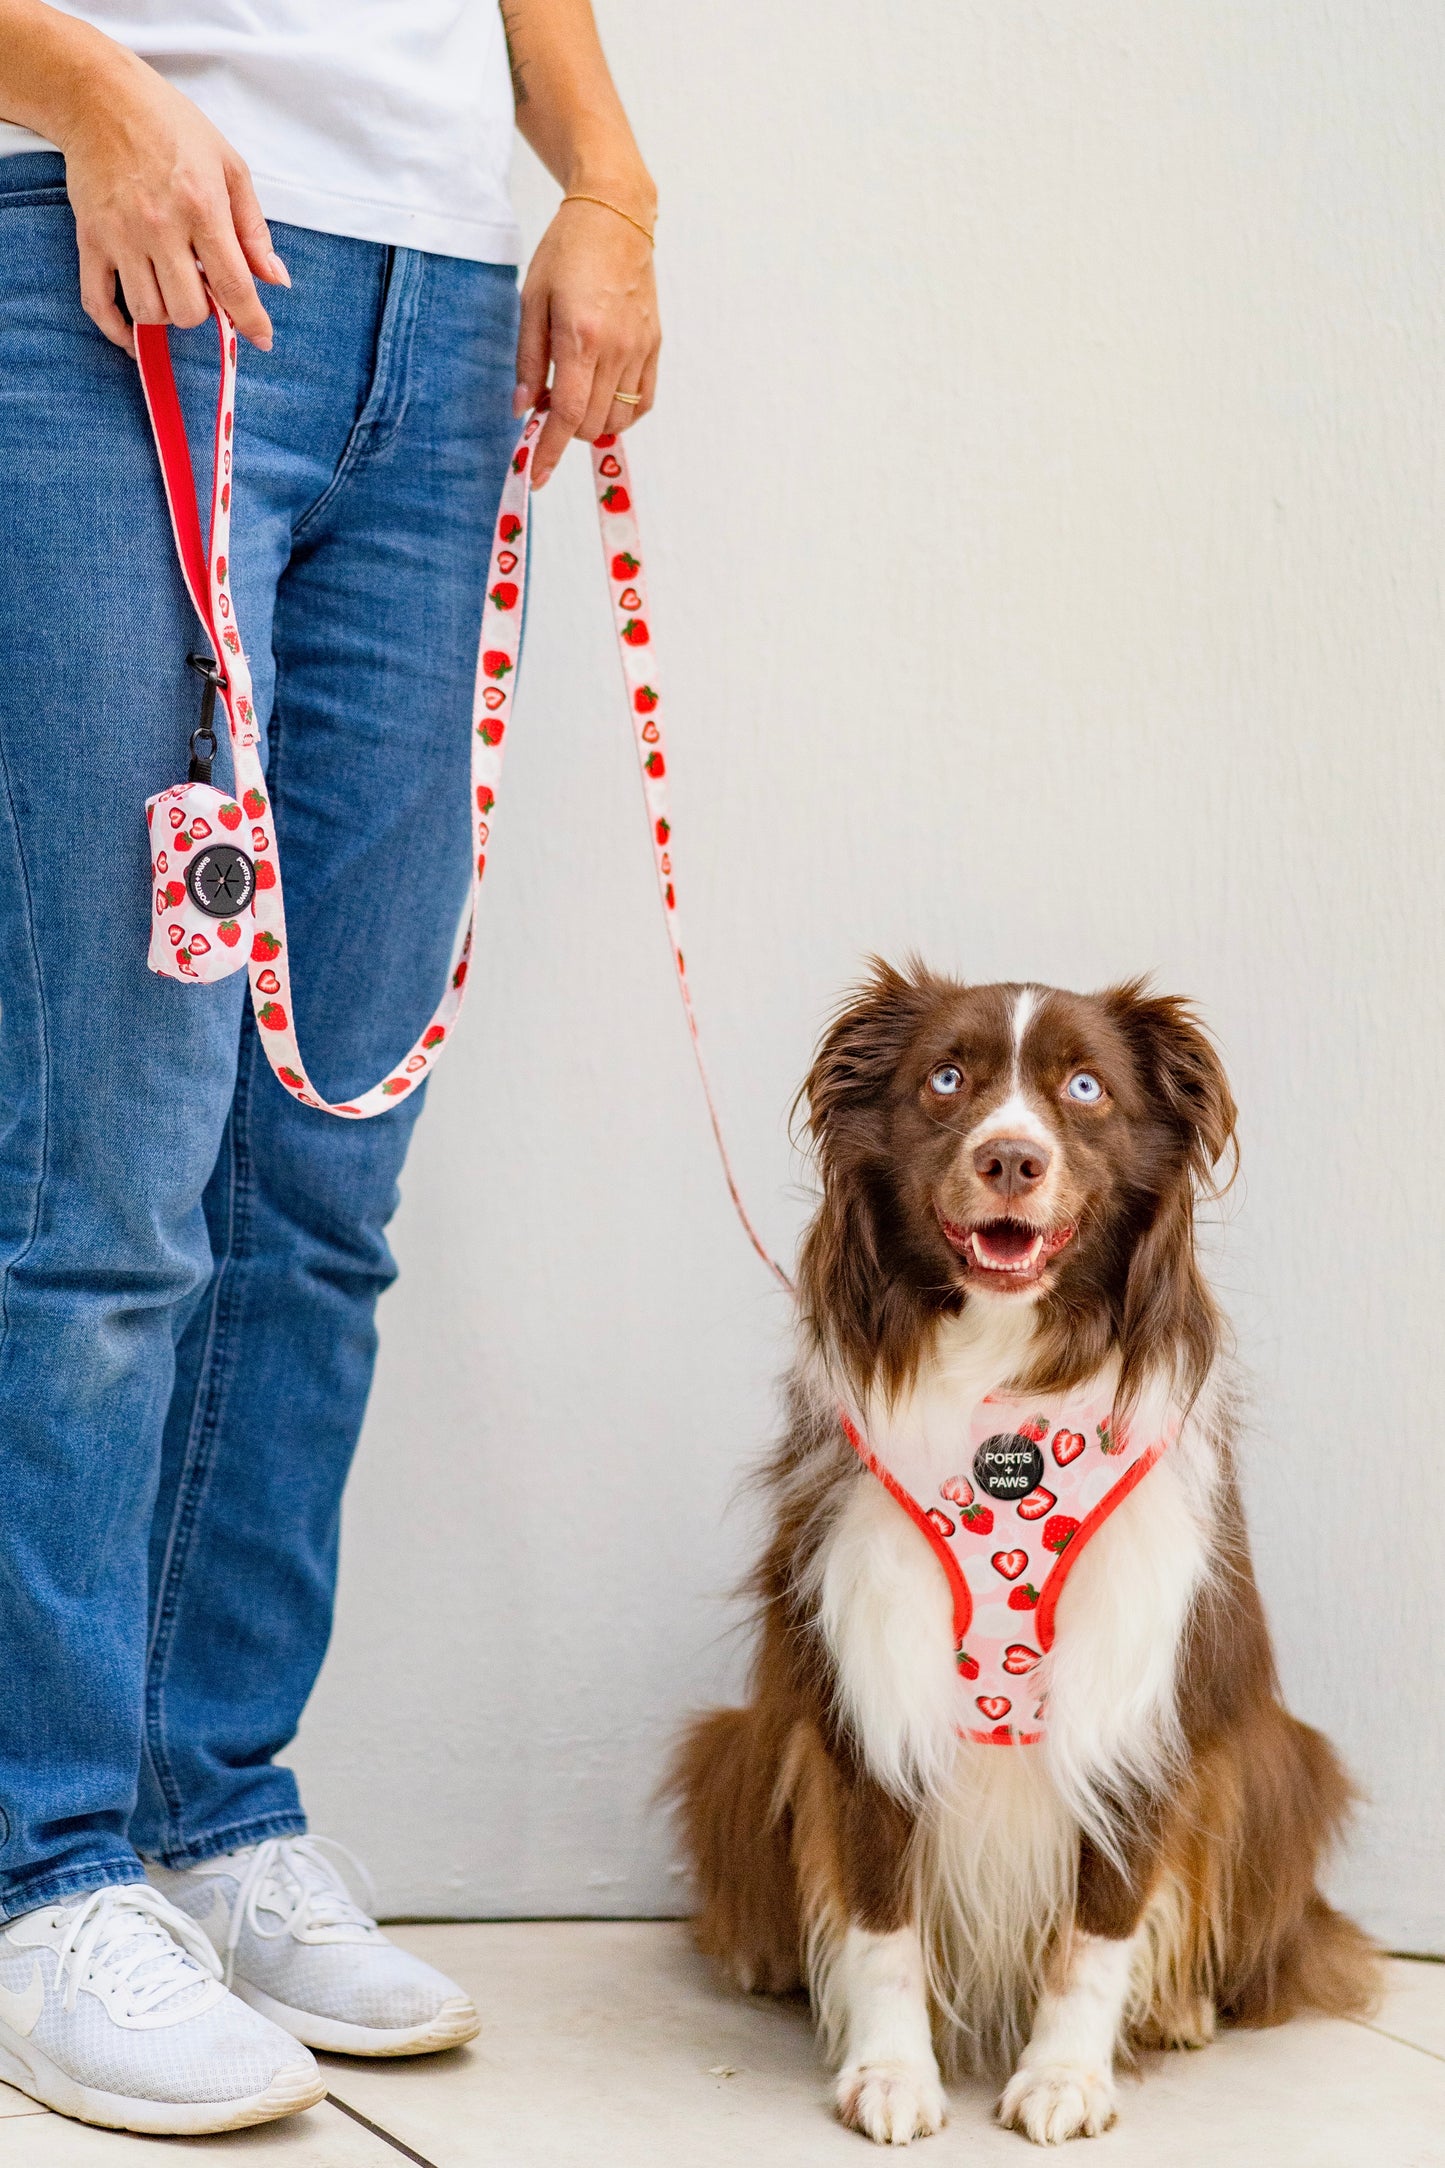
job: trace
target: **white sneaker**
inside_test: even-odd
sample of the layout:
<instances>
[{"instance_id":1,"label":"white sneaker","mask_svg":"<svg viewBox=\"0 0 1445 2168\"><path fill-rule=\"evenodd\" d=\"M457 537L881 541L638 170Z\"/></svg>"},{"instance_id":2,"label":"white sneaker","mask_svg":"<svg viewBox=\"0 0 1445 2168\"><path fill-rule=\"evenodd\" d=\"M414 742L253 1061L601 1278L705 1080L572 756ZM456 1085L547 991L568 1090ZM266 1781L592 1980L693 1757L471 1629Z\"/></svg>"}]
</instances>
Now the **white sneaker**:
<instances>
[{"instance_id":1,"label":"white sneaker","mask_svg":"<svg viewBox=\"0 0 1445 2168\"><path fill-rule=\"evenodd\" d=\"M255 2009L313 2048L360 2056L403 2056L449 2049L476 2037L482 2020L469 1997L443 1974L397 1947L352 1899L345 1883L313 1838L276 1838L185 1870L147 1869L156 1885L203 1929L224 1964L227 1983Z\"/></svg>"},{"instance_id":2,"label":"white sneaker","mask_svg":"<svg viewBox=\"0 0 1445 2168\"><path fill-rule=\"evenodd\" d=\"M194 1924L144 1883L102 1888L65 1903L32 1911L0 1928L0 2078L54 2110L86 2122L152 2134L203 2134L261 2123L307 2108L325 2097L325 2080L308 2051L225 1990L214 1954Z\"/></svg>"}]
</instances>

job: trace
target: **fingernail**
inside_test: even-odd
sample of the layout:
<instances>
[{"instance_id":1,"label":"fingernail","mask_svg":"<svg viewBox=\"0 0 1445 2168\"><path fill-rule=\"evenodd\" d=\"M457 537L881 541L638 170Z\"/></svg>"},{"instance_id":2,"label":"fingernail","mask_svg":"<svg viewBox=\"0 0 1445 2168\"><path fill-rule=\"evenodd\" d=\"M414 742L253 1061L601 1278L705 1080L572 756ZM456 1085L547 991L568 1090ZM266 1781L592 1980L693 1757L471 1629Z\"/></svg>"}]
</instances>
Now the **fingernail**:
<instances>
[{"instance_id":1,"label":"fingernail","mask_svg":"<svg viewBox=\"0 0 1445 2168\"><path fill-rule=\"evenodd\" d=\"M520 419L527 413L532 403L529 387L524 382L518 382L515 388L512 403L513 418Z\"/></svg>"},{"instance_id":2,"label":"fingernail","mask_svg":"<svg viewBox=\"0 0 1445 2168\"><path fill-rule=\"evenodd\" d=\"M289 288L292 282L286 266L280 257L273 252L268 259L268 267L274 280L284 287Z\"/></svg>"},{"instance_id":3,"label":"fingernail","mask_svg":"<svg viewBox=\"0 0 1445 2168\"><path fill-rule=\"evenodd\" d=\"M271 351L273 344L273 337L269 334L257 337L251 342L256 349L263 352Z\"/></svg>"},{"instance_id":4,"label":"fingernail","mask_svg":"<svg viewBox=\"0 0 1445 2168\"><path fill-rule=\"evenodd\" d=\"M532 487L534 492L545 486L553 470L552 468L534 468Z\"/></svg>"}]
</instances>

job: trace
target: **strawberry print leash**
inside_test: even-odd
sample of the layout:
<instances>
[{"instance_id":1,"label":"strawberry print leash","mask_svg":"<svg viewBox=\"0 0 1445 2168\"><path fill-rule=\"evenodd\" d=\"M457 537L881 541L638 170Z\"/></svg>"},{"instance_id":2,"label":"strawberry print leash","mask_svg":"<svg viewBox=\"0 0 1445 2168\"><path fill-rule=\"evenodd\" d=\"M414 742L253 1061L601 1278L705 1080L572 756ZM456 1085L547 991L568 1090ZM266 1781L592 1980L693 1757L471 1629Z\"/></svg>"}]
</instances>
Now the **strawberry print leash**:
<instances>
[{"instance_id":1,"label":"strawberry print leash","mask_svg":"<svg viewBox=\"0 0 1445 2168\"><path fill-rule=\"evenodd\" d=\"M210 789L207 766L192 764L192 781L149 801L154 893L151 965L168 975L204 982L246 964L263 1049L281 1084L299 1103L342 1118L365 1119L385 1112L426 1077L449 1041L462 1005L515 684L525 591L532 441L541 426L537 412L527 419L504 484L493 538L479 644L471 731L472 873L465 928L441 1003L411 1049L387 1076L351 1101L333 1105L311 1083L297 1042L291 993L282 875L248 667L230 589L229 566L237 344L230 318L212 297L221 351L209 539L202 538L190 450L163 325L136 325L137 361L154 435L183 579L216 658L213 681L226 715L234 758L236 799ZM706 1068L679 935L661 703L652 662L640 532L621 440L605 435L592 446L594 485L611 602L667 935L708 1114L733 1206L756 1253L786 1290L792 1283L760 1238L741 1198ZM238 899L233 910L217 881L224 862Z\"/></svg>"},{"instance_id":2,"label":"strawberry print leash","mask_svg":"<svg viewBox=\"0 0 1445 2168\"><path fill-rule=\"evenodd\" d=\"M793 1282L762 1241L746 1208L735 1175L706 1065L680 938L662 728L661 696L650 678L656 673L648 654L651 644L641 538L625 452L620 438L605 434L592 445L593 475L612 612L652 844L657 883L679 991L709 1120L731 1201L754 1251L786 1292L793 1293ZM516 456L526 468L529 448L524 440ZM528 436L537 426L535 415L528 426Z\"/></svg>"}]
</instances>

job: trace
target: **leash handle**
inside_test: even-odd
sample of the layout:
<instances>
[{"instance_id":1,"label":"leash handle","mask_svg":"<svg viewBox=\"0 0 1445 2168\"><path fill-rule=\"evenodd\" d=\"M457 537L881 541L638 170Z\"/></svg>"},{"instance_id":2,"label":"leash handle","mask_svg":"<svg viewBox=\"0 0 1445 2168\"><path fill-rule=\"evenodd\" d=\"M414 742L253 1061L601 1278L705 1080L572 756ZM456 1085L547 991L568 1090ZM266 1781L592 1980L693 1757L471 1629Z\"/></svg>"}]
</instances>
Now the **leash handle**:
<instances>
[{"instance_id":1,"label":"leash handle","mask_svg":"<svg viewBox=\"0 0 1445 2168\"><path fill-rule=\"evenodd\" d=\"M216 658L216 688L224 706L234 755L236 793L247 819L256 872L254 934L248 968L261 1045L280 1083L301 1104L342 1118L366 1119L385 1112L428 1074L449 1041L463 1000L516 677L527 572L532 443L541 426L540 412L527 418L506 477L493 534L475 677L471 739L472 875L457 958L441 1002L411 1049L389 1075L351 1101L333 1104L320 1095L307 1073L295 1032L280 859L252 696L252 683L229 584L229 549L237 356L237 336L226 312L210 297L221 351L208 540L202 536L189 443L173 374L166 326L136 324L136 352L183 579ZM734 1208L756 1253L786 1290L792 1283L759 1236L741 1198L704 1059L678 928L675 859L667 792L661 697L655 685L640 533L625 450L619 437L604 436L591 448L594 484L611 603L667 935L711 1127Z\"/></svg>"}]
</instances>

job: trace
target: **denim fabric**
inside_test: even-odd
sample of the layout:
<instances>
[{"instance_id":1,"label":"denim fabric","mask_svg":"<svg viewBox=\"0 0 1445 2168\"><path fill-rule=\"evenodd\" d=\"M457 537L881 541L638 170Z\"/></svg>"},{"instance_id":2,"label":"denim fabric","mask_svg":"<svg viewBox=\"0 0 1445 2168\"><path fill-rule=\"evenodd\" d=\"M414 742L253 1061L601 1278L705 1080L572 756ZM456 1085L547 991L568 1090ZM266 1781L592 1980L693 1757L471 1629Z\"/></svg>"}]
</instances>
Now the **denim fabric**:
<instances>
[{"instance_id":1,"label":"denim fabric","mask_svg":"<svg viewBox=\"0 0 1445 2168\"><path fill-rule=\"evenodd\" d=\"M243 974L200 988L149 974L145 796L182 779L199 688L183 657L203 642L180 583L136 369L82 314L61 159L38 154L0 160L0 1754L0 1917L140 1872L137 1853L180 1865L305 1824L292 1775L273 1760L293 1734L330 1632L340 1496L372 1377L375 1299L395 1273L384 1234L421 1091L381 1118L354 1125L295 1105L259 1053ZM467 881L469 704L491 525L510 450L517 298L512 270L278 226L294 286L267 294L277 336L270 356L241 346L231 582L269 736L268 772L284 864L298 1035L320 1089L341 1099L374 1082L408 1048L440 995ZM208 462L215 393L213 327L171 338L198 463Z\"/></svg>"}]
</instances>

